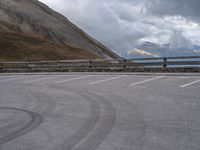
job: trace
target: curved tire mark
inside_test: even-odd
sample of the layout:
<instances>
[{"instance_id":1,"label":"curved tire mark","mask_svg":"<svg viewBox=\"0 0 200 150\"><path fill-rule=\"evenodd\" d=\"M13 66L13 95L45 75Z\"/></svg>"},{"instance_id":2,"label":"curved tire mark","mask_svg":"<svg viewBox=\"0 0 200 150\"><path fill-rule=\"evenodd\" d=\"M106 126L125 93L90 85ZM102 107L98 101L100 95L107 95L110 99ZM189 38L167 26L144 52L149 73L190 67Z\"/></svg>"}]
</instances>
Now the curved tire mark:
<instances>
[{"instance_id":1,"label":"curved tire mark","mask_svg":"<svg viewBox=\"0 0 200 150\"><path fill-rule=\"evenodd\" d=\"M78 89L73 89L71 88L66 90L77 94L82 96L86 101L90 103L91 107L91 112L89 117L88 118L78 130L72 136L68 138L63 141L63 145L60 145L58 149L57 147L56 149L65 150L70 150L74 149L79 150L94 150L99 147L100 144L104 141L107 136L111 131L115 123L116 118L116 114L115 109L109 101L100 96L95 94L88 91L82 91ZM56 87L56 89L64 90L64 89L60 87Z\"/></svg>"},{"instance_id":2,"label":"curved tire mark","mask_svg":"<svg viewBox=\"0 0 200 150\"><path fill-rule=\"evenodd\" d=\"M106 138L110 133L112 129L115 124L116 118L116 111L112 104L106 99L101 96L88 91L83 91L86 92L88 94L93 96L96 100L97 102L98 100L101 105L101 109L102 109L100 118L98 122L94 128L88 134L79 144L72 149L76 150L93 150L97 149L100 145Z\"/></svg>"},{"instance_id":3,"label":"curved tire mark","mask_svg":"<svg viewBox=\"0 0 200 150\"><path fill-rule=\"evenodd\" d=\"M137 150L142 150L144 145L143 140L142 140L146 133L146 124L143 113L138 109L138 107L125 97L118 94L111 94L111 96L117 99L121 99L118 102L122 107L123 105L127 112L123 112L127 114L127 119L125 122L126 126L123 126L122 130L128 131L128 132L123 139L123 145L124 145L127 147L124 149L128 150L132 150L133 148L133 147Z\"/></svg>"},{"instance_id":4,"label":"curved tire mark","mask_svg":"<svg viewBox=\"0 0 200 150\"><path fill-rule=\"evenodd\" d=\"M37 90L31 90L31 89L27 91L27 96L33 100L31 101L35 101L36 102L34 108L30 109L33 110L35 112L39 112L44 118L48 118L53 112L56 108L57 105L55 100L46 93L44 92L46 92L42 87L41 90L38 86Z\"/></svg>"},{"instance_id":5,"label":"curved tire mark","mask_svg":"<svg viewBox=\"0 0 200 150\"><path fill-rule=\"evenodd\" d=\"M18 92L17 89L14 88L14 90L12 86L9 86L10 93L14 93L13 92L17 95L15 96L21 95L26 96L26 93L25 95L26 92L22 92L19 90ZM11 120L15 119L16 115L17 114L12 113L14 114L12 114L5 118L0 120L2 122L9 122ZM19 107L23 109L23 108L27 108L29 105L30 101L27 101L30 99L31 101L31 97L29 97L26 99L27 100L22 103L20 100L20 104L23 104L20 106Z\"/></svg>"},{"instance_id":6,"label":"curved tire mark","mask_svg":"<svg viewBox=\"0 0 200 150\"><path fill-rule=\"evenodd\" d=\"M64 140L62 145L60 145L56 148L54 149L65 150L70 150L80 142L94 127L97 123L100 117L101 111L100 105L90 97L82 93L77 93L80 95L84 98L84 100L88 102L90 105L91 110L90 111L89 115L82 125L81 126L73 135L69 137ZM69 91L72 92L74 91Z\"/></svg>"},{"instance_id":7,"label":"curved tire mark","mask_svg":"<svg viewBox=\"0 0 200 150\"><path fill-rule=\"evenodd\" d=\"M22 109L7 107L0 107L1 110L12 110L22 112L28 114L30 117L31 118L29 122L18 130L7 135L1 138L0 139L0 145L2 145L21 136L27 133L32 131L38 127L42 122L43 121L42 117L38 114L37 113Z\"/></svg>"}]
</instances>

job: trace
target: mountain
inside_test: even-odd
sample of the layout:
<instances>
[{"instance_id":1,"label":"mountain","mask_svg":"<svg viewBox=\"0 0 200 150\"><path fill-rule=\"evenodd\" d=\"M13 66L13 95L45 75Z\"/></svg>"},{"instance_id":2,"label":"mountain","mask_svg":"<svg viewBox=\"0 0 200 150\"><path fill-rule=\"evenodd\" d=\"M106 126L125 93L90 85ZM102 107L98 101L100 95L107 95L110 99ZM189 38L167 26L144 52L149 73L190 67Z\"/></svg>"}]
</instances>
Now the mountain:
<instances>
[{"instance_id":1,"label":"mountain","mask_svg":"<svg viewBox=\"0 0 200 150\"><path fill-rule=\"evenodd\" d=\"M173 48L169 45L171 44L158 44L150 42L144 42L136 46L135 49L128 51L127 56L125 56L129 58L142 57L166 57L183 56L195 56L200 55L200 46L196 45L191 46L193 47L188 48L184 47L180 48Z\"/></svg>"},{"instance_id":2,"label":"mountain","mask_svg":"<svg viewBox=\"0 0 200 150\"><path fill-rule=\"evenodd\" d=\"M46 60L69 59L82 59L105 58L103 59L112 58L120 58L116 54L106 47L91 37L89 35L72 23L66 18L60 14L54 11L44 4L36 0L1 0L0 3L0 61L12 61L35 60Z\"/></svg>"}]
</instances>

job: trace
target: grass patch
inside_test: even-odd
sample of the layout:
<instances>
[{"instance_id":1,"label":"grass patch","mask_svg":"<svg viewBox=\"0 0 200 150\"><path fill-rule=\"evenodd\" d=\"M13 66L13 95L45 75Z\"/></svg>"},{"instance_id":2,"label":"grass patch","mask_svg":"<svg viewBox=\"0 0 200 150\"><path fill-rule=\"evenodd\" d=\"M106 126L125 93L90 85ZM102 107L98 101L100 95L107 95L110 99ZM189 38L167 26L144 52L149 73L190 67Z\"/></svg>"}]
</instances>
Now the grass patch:
<instances>
[{"instance_id":1,"label":"grass patch","mask_svg":"<svg viewBox=\"0 0 200 150\"><path fill-rule=\"evenodd\" d=\"M52 60L59 60L80 59L94 59L99 58L99 57L92 53L87 51L87 50L82 49L69 45L58 43L39 35L35 35L18 33L0 32L0 61L31 61Z\"/></svg>"}]
</instances>

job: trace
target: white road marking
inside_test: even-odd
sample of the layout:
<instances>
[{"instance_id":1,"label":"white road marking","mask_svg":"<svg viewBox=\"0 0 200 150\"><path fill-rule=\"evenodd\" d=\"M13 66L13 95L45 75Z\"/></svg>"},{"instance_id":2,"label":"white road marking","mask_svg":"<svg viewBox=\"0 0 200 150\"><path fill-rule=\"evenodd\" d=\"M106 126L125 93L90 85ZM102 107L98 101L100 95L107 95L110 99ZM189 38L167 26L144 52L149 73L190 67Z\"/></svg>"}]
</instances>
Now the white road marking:
<instances>
[{"instance_id":1,"label":"white road marking","mask_svg":"<svg viewBox=\"0 0 200 150\"><path fill-rule=\"evenodd\" d=\"M58 84L72 81L77 80L83 79L94 76L95 75L89 75L85 76L74 78L69 79L55 82L55 84Z\"/></svg>"},{"instance_id":2,"label":"white road marking","mask_svg":"<svg viewBox=\"0 0 200 150\"><path fill-rule=\"evenodd\" d=\"M50 79L57 77L69 76L73 76L71 75L56 75L52 76L43 78L36 79L25 81L24 82L24 83L28 83L40 81ZM35 75L37 76L33 76L31 77L42 76L40 75Z\"/></svg>"},{"instance_id":3,"label":"white road marking","mask_svg":"<svg viewBox=\"0 0 200 150\"><path fill-rule=\"evenodd\" d=\"M189 86L200 82L200 80L198 80L193 82L180 86L180 88L184 88Z\"/></svg>"},{"instance_id":4,"label":"white road marking","mask_svg":"<svg viewBox=\"0 0 200 150\"><path fill-rule=\"evenodd\" d=\"M104 82L114 80L127 76L128 75L122 75L120 76L119 76L107 79L103 80L101 80L89 83L91 85Z\"/></svg>"},{"instance_id":5,"label":"white road marking","mask_svg":"<svg viewBox=\"0 0 200 150\"><path fill-rule=\"evenodd\" d=\"M14 77L16 76L0 76L0 78L7 78Z\"/></svg>"},{"instance_id":6,"label":"white road marking","mask_svg":"<svg viewBox=\"0 0 200 150\"><path fill-rule=\"evenodd\" d=\"M50 79L55 77L56 76L51 77L53 76L49 77L48 77L36 79L32 80L24 81L24 83L28 83L40 81Z\"/></svg>"},{"instance_id":7,"label":"white road marking","mask_svg":"<svg viewBox=\"0 0 200 150\"><path fill-rule=\"evenodd\" d=\"M164 76L160 76L155 78L142 81L131 84L129 85L132 86L137 85L148 82L153 81L159 79L164 78Z\"/></svg>"},{"instance_id":8,"label":"white road marking","mask_svg":"<svg viewBox=\"0 0 200 150\"><path fill-rule=\"evenodd\" d=\"M2 80L1 79L0 83L11 81L17 80L20 79L18 80L22 79L26 79L31 77L32 76L27 76L19 77L19 76L14 78ZM14 77L14 76L13 75L13 77Z\"/></svg>"}]
</instances>

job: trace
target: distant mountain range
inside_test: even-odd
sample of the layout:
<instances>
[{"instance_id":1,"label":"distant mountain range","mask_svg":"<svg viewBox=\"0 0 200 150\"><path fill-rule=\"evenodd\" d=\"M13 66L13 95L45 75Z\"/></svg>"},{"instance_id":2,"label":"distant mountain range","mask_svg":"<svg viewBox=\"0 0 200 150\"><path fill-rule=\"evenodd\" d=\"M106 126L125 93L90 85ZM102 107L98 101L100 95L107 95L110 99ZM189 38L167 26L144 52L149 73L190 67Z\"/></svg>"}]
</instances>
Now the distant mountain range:
<instances>
[{"instance_id":1,"label":"distant mountain range","mask_svg":"<svg viewBox=\"0 0 200 150\"><path fill-rule=\"evenodd\" d=\"M137 46L136 47L135 49L128 51L128 53L126 55L127 58L144 57L162 57L185 56L193 56L199 55L200 57L200 46L196 45L194 45L190 48L181 48L175 49L170 47L170 44L166 44L160 45L155 43L147 42L143 42L143 43Z\"/></svg>"},{"instance_id":2,"label":"distant mountain range","mask_svg":"<svg viewBox=\"0 0 200 150\"><path fill-rule=\"evenodd\" d=\"M102 59L111 58L120 58L116 54L106 47L91 37L89 35L72 23L66 18L60 14L54 11L42 3L37 0L0 0L0 61L13 61L36 60L46 60L69 59L83 59L104 58Z\"/></svg>"}]
</instances>

